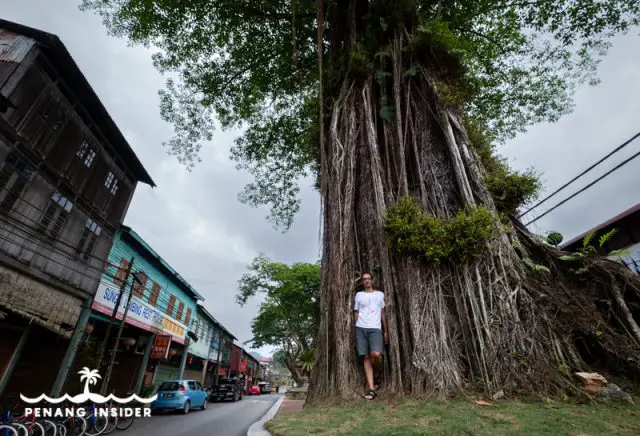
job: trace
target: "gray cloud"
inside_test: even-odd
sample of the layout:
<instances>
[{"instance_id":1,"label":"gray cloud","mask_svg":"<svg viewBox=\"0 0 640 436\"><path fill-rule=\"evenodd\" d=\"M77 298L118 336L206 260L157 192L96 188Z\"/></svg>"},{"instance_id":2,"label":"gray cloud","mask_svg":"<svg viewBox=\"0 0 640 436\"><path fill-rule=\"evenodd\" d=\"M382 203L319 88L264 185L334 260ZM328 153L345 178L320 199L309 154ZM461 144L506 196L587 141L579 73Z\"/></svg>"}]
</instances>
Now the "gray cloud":
<instances>
[{"instance_id":1,"label":"gray cloud","mask_svg":"<svg viewBox=\"0 0 640 436\"><path fill-rule=\"evenodd\" d=\"M212 145L202 151L203 162L190 173L178 164L160 145L171 136L171 129L159 117L157 91L164 86L164 78L153 68L148 49L128 47L125 41L109 37L97 16L77 10L78 0L32 0L26 1L0 0L3 18L41 29L58 35L65 44L112 116L158 185L155 190L141 184L137 190L125 222L132 227L206 298L205 306L243 342L251 337L250 323L259 304L257 300L242 308L235 304L236 283L253 257L262 252L274 259L286 262L318 260L319 196L309 188L311 181L304 182L302 210L292 230L285 235L275 231L265 219L266 210L250 208L237 201L237 195L249 179L247 174L237 171L229 158L229 150L238 131L216 132ZM544 181L550 190L558 186L638 130L637 115L640 111L640 87L636 84L640 71L636 32L618 40L601 69L602 84L595 88L583 88L577 93L575 113L552 125L540 125L503 147L502 152L518 169L533 166L544 173ZM638 174L635 163L537 223L539 231L559 230L568 238L595 225L638 201Z\"/></svg>"}]
</instances>

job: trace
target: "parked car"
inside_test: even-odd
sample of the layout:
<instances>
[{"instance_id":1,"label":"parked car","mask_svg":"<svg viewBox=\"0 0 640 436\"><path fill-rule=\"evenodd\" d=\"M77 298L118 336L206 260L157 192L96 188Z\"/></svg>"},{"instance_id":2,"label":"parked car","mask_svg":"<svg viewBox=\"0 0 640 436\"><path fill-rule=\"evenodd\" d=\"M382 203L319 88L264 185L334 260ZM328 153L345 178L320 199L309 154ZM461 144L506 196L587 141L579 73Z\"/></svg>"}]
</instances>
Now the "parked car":
<instances>
[{"instance_id":1,"label":"parked car","mask_svg":"<svg viewBox=\"0 0 640 436\"><path fill-rule=\"evenodd\" d=\"M209 394L209 399L214 402L219 401L229 400L233 401L242 400L242 396L243 386L242 381L236 378L221 377L218 381L218 384L211 387Z\"/></svg>"},{"instance_id":2,"label":"parked car","mask_svg":"<svg viewBox=\"0 0 640 436\"><path fill-rule=\"evenodd\" d=\"M158 397L155 401L151 403L151 411L180 410L186 415L193 408L201 408L203 411L207 406L207 394L199 382L192 380L173 380L163 382L159 387L157 393Z\"/></svg>"},{"instance_id":3,"label":"parked car","mask_svg":"<svg viewBox=\"0 0 640 436\"><path fill-rule=\"evenodd\" d=\"M259 386L257 385L253 385L249 388L248 395L259 395L261 394L261 390Z\"/></svg>"},{"instance_id":4,"label":"parked car","mask_svg":"<svg viewBox=\"0 0 640 436\"><path fill-rule=\"evenodd\" d=\"M259 384L258 382L259 389L260 387L261 394L270 394L272 391L271 384L270 384L266 382L260 382Z\"/></svg>"}]
</instances>

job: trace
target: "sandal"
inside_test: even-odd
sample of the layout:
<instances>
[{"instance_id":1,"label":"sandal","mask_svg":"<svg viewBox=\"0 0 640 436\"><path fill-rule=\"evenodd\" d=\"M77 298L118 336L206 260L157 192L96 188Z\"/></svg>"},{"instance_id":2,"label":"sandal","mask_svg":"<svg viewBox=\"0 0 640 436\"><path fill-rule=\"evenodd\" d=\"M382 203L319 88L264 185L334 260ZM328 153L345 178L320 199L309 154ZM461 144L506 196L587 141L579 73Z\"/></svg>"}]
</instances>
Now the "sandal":
<instances>
[{"instance_id":1,"label":"sandal","mask_svg":"<svg viewBox=\"0 0 640 436\"><path fill-rule=\"evenodd\" d=\"M365 399L370 401L374 400L377 396L377 393L373 390L369 390L367 394L365 394Z\"/></svg>"}]
</instances>

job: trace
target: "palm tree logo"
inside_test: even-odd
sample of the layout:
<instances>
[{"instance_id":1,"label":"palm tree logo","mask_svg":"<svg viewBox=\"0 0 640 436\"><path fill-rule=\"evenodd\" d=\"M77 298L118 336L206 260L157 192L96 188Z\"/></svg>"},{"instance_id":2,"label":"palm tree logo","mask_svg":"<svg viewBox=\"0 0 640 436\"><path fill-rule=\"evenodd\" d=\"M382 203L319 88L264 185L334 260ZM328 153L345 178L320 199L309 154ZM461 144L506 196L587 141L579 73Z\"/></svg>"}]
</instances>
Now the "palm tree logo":
<instances>
[{"instance_id":1,"label":"palm tree logo","mask_svg":"<svg viewBox=\"0 0 640 436\"><path fill-rule=\"evenodd\" d=\"M97 393L93 393L89 390L91 385L96 385L98 381L101 377L97 369L90 369L84 366L78 373L80 376L80 381L85 383L83 392L74 396L67 394L59 398L52 398L44 394L34 399L20 394L20 399L24 402L31 404L35 404L44 400L50 403L57 404L66 400L76 404L82 404L88 402L103 404L107 402L112 401L122 404L126 404L135 401L139 403L149 404L157 399L157 394L149 398L140 398L137 394L133 394L125 398L120 398L113 394L105 397Z\"/></svg>"},{"instance_id":2,"label":"palm tree logo","mask_svg":"<svg viewBox=\"0 0 640 436\"><path fill-rule=\"evenodd\" d=\"M77 373L81 375L80 382L85 381L84 389L83 393L88 396L90 394L89 385L95 385L101 377L98 372L98 370L91 370L87 367L85 367Z\"/></svg>"}]
</instances>

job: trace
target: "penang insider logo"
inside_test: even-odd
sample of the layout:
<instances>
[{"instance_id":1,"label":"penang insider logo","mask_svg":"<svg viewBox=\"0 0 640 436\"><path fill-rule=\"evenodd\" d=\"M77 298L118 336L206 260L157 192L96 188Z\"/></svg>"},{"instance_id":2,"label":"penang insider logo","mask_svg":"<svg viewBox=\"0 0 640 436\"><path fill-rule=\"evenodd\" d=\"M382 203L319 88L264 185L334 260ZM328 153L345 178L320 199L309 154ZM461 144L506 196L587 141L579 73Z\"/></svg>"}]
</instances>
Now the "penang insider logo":
<instances>
[{"instance_id":1,"label":"penang insider logo","mask_svg":"<svg viewBox=\"0 0 640 436\"><path fill-rule=\"evenodd\" d=\"M97 371L85 367L77 374L80 374L80 382L85 381L83 393L73 396L67 394L58 398L52 398L44 394L34 399L26 397L20 393L21 400L29 404L36 404L44 400L49 403L54 404L58 404L67 401L76 404L80 404L93 403L98 405L113 402L124 405L131 403L138 403L147 404L151 403L157 399L157 394L149 398L142 398L135 394L125 398L120 398L112 394L105 397L99 394L90 392L89 385L95 385L101 377ZM85 417L87 413L86 409L82 407L76 408L49 408L36 407L24 409L26 414L32 414L36 417ZM129 417L133 416L138 417L149 417L151 413L150 408L138 407L96 407L95 412L96 416L111 417Z\"/></svg>"}]
</instances>

